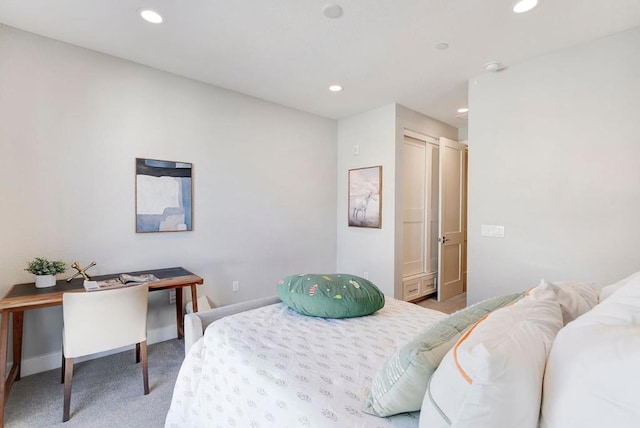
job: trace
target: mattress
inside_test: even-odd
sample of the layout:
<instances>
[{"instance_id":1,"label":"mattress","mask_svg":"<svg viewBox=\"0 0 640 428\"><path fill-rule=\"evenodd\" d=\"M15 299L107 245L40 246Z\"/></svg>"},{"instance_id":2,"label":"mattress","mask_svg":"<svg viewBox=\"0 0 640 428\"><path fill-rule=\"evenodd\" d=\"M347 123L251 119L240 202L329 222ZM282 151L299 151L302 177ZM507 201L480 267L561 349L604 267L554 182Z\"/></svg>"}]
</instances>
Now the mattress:
<instances>
[{"instance_id":1,"label":"mattress","mask_svg":"<svg viewBox=\"0 0 640 428\"><path fill-rule=\"evenodd\" d=\"M429 325L444 318L445 314L408 303L388 298L385 307L370 316L346 319L324 319L300 315L281 303L267 306L226 317L211 324L201 339L191 347L179 372L165 426L169 428L186 427L368 427L418 427L419 411L386 418L379 418L362 412L367 390L376 372L391 353Z\"/></svg>"}]
</instances>

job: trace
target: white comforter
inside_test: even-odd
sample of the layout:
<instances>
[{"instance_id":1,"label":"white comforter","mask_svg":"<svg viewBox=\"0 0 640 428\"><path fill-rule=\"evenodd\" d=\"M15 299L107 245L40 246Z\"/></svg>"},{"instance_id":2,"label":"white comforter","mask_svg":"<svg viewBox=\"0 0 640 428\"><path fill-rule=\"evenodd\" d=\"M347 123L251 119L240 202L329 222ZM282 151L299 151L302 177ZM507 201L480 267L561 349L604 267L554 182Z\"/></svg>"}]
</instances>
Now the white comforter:
<instances>
[{"instance_id":1,"label":"white comforter","mask_svg":"<svg viewBox=\"0 0 640 428\"><path fill-rule=\"evenodd\" d=\"M296 313L280 303L226 317L211 324L203 336L189 351L179 373L165 427L236 427L241 428L284 427L418 427L419 412L380 418L363 413L361 409L373 376L389 354L431 323L444 318L445 314L388 298L385 307L374 314L366 317L339 320L308 317Z\"/></svg>"}]
</instances>

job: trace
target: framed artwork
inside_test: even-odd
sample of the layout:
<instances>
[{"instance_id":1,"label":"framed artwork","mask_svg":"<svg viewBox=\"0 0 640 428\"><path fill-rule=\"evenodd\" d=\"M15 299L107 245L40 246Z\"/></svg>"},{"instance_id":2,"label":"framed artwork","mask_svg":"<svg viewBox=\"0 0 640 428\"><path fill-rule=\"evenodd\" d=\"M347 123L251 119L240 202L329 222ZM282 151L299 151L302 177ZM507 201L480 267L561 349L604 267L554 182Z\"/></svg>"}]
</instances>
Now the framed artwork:
<instances>
[{"instance_id":1,"label":"framed artwork","mask_svg":"<svg viewBox=\"0 0 640 428\"><path fill-rule=\"evenodd\" d=\"M136 233L155 232L191 231L193 218L192 193L192 164L183 162L167 161L142 158L136 158Z\"/></svg>"},{"instance_id":2,"label":"framed artwork","mask_svg":"<svg viewBox=\"0 0 640 428\"><path fill-rule=\"evenodd\" d=\"M354 227L381 228L381 214L382 202L381 198L382 186L382 166L375 166L349 170L348 211L348 225Z\"/></svg>"}]
</instances>

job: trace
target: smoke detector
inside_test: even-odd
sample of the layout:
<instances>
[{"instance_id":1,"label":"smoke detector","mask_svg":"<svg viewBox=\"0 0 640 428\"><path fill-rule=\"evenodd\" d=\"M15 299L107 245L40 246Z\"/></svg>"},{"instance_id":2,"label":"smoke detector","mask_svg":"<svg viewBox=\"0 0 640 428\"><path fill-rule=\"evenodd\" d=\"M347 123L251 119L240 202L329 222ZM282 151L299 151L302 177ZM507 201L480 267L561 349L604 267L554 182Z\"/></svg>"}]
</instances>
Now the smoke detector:
<instances>
[{"instance_id":1,"label":"smoke detector","mask_svg":"<svg viewBox=\"0 0 640 428\"><path fill-rule=\"evenodd\" d=\"M503 64L497 61L493 61L486 63L484 66L484 70L488 72L497 72L502 70L505 68Z\"/></svg>"}]
</instances>

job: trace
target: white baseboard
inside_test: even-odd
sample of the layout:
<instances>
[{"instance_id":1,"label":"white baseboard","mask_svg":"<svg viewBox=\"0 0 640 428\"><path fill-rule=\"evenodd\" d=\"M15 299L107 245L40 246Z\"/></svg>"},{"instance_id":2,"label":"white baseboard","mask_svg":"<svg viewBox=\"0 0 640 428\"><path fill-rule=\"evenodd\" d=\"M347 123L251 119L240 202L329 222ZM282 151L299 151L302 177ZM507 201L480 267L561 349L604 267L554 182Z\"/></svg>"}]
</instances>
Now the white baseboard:
<instances>
[{"instance_id":1,"label":"white baseboard","mask_svg":"<svg viewBox=\"0 0 640 428\"><path fill-rule=\"evenodd\" d=\"M59 350L58 352L46 354L28 358L22 360L21 373L22 377L62 367L61 366L62 354ZM175 326L167 326L147 331L147 343L151 344L173 339L177 337ZM131 348L132 347L126 347L96 354L84 357L77 358L74 362L80 362L118 353ZM13 361L8 361L7 366L7 374L12 365Z\"/></svg>"}]
</instances>

